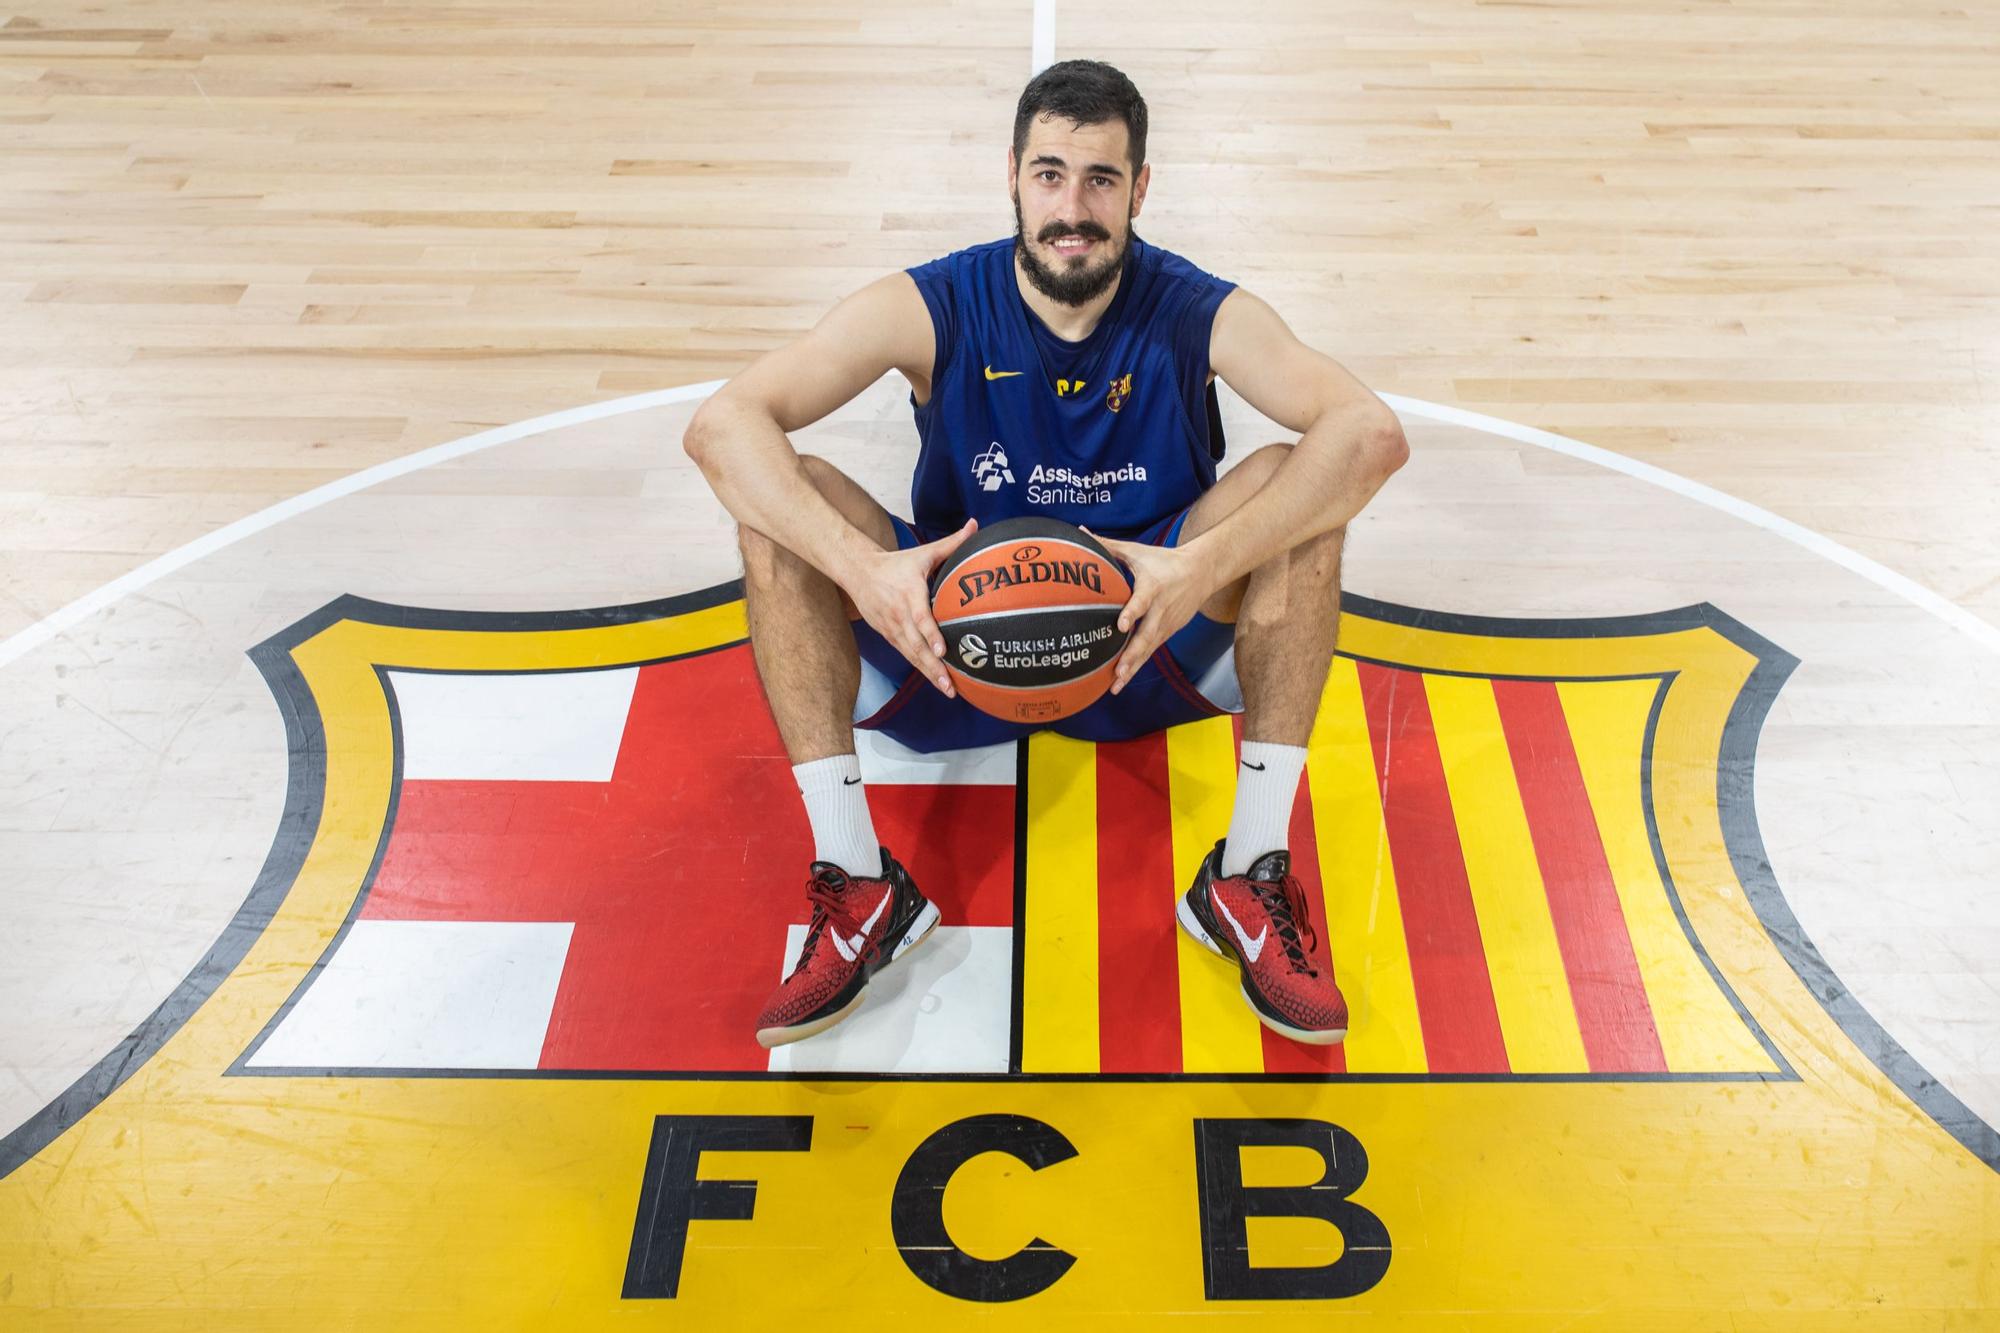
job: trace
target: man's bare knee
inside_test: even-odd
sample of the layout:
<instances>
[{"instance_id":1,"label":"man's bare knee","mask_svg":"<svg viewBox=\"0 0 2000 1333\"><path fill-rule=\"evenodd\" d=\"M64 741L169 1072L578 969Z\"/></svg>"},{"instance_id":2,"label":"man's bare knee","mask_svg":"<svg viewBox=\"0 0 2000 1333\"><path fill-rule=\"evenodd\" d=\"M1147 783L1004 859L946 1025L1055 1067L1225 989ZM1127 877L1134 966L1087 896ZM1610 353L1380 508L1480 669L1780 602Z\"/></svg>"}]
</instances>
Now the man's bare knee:
<instances>
[{"instance_id":1,"label":"man's bare knee","mask_svg":"<svg viewBox=\"0 0 2000 1333\"><path fill-rule=\"evenodd\" d=\"M759 572L775 572L788 561L804 563L801 558L771 537L755 529L738 523L737 542L744 559L746 572L751 572L754 563ZM841 484L847 480L834 466L817 456L800 455L799 460L803 471L819 492L839 510L844 495Z\"/></svg>"},{"instance_id":2,"label":"man's bare knee","mask_svg":"<svg viewBox=\"0 0 2000 1333\"><path fill-rule=\"evenodd\" d=\"M834 465L815 455L801 454L800 461L803 469L816 488L844 519L883 549L893 550L896 546L896 535L886 510L859 484Z\"/></svg>"},{"instance_id":3,"label":"man's bare knee","mask_svg":"<svg viewBox=\"0 0 2000 1333\"><path fill-rule=\"evenodd\" d=\"M767 589L816 579L819 575L811 564L765 534L738 524L737 535L746 585ZM850 621L859 619L859 610L845 592L835 584L843 615Z\"/></svg>"},{"instance_id":4,"label":"man's bare knee","mask_svg":"<svg viewBox=\"0 0 2000 1333\"><path fill-rule=\"evenodd\" d=\"M800 454L799 459L801 466L815 486L825 495L842 480L846 480L845 475L834 465L818 455Z\"/></svg>"},{"instance_id":5,"label":"man's bare knee","mask_svg":"<svg viewBox=\"0 0 2000 1333\"><path fill-rule=\"evenodd\" d=\"M858 484L832 464L815 455L800 454L800 467L813 486L841 516L884 550L895 550L897 536L885 510ZM738 525L738 539L747 581L769 583L787 575L794 576L816 572L811 564L770 537L754 529ZM843 589L839 593L843 612L849 620L858 618L859 611Z\"/></svg>"},{"instance_id":6,"label":"man's bare knee","mask_svg":"<svg viewBox=\"0 0 2000 1333\"><path fill-rule=\"evenodd\" d=\"M1181 542L1189 542L1220 523L1262 489L1294 447L1287 444L1272 444L1251 452L1196 501L1183 528Z\"/></svg>"},{"instance_id":7,"label":"man's bare knee","mask_svg":"<svg viewBox=\"0 0 2000 1333\"><path fill-rule=\"evenodd\" d=\"M1287 459L1295 446L1287 443L1274 443L1259 448L1245 458L1237 470L1249 470L1249 479L1261 487Z\"/></svg>"}]
</instances>

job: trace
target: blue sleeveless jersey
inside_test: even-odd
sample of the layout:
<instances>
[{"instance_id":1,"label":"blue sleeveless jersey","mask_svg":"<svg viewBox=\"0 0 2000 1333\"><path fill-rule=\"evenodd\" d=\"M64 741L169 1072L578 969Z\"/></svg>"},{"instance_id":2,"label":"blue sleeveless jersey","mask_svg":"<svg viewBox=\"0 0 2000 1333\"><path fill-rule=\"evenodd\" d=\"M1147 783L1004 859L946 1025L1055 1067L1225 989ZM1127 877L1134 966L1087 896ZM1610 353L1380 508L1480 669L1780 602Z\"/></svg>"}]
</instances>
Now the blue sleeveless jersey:
<instances>
[{"instance_id":1,"label":"blue sleeveless jersey","mask_svg":"<svg viewBox=\"0 0 2000 1333\"><path fill-rule=\"evenodd\" d=\"M1209 375L1209 337L1216 308L1235 286L1134 235L1116 293L1092 332L1080 342L1064 342L1028 307L1015 281L1013 237L964 249L909 270L931 313L936 339L931 395L921 407L910 394L922 446L911 486L915 526L933 536L955 530L970 515L984 526L1014 516L1048 516L1124 540L1189 504L1212 485L1224 448L1219 411Z\"/></svg>"}]
</instances>

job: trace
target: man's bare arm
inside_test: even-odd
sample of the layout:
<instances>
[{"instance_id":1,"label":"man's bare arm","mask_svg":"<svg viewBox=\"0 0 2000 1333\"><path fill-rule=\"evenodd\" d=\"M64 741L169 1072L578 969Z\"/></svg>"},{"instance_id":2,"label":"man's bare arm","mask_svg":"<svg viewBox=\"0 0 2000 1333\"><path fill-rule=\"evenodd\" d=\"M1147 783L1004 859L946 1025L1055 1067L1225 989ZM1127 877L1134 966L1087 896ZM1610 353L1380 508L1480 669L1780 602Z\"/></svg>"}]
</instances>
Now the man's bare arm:
<instances>
[{"instance_id":1,"label":"man's bare arm","mask_svg":"<svg viewBox=\"0 0 2000 1333\"><path fill-rule=\"evenodd\" d=\"M1303 434L1284 462L1248 501L1188 544L1210 559L1218 587L1234 581L1284 550L1349 522L1409 455L1396 414L1339 363L1299 341L1275 310L1247 290L1238 287L1219 306L1211 332L1211 364L1227 384L1267 417Z\"/></svg>"},{"instance_id":2,"label":"man's bare arm","mask_svg":"<svg viewBox=\"0 0 2000 1333\"><path fill-rule=\"evenodd\" d=\"M932 379L935 337L929 311L909 274L898 272L872 283L839 303L804 338L764 356L728 383L697 411L684 435L684 448L738 524L760 533L805 560L841 588L864 619L944 693L954 693L941 659L944 647L929 606L928 575L976 526L969 520L956 534L906 551L883 551L827 501L809 479L786 433L810 425L856 396L892 368L924 380Z\"/></svg>"},{"instance_id":3,"label":"man's bare arm","mask_svg":"<svg viewBox=\"0 0 2000 1333\"><path fill-rule=\"evenodd\" d=\"M684 448L738 524L765 534L846 588L859 559L876 551L874 544L849 522L812 485L787 434L817 421L860 394L892 368L928 378L932 369L934 338L929 312L908 273L896 272L870 284L836 304L805 336L762 357L723 386L695 413L684 435Z\"/></svg>"},{"instance_id":4,"label":"man's bare arm","mask_svg":"<svg viewBox=\"0 0 2000 1333\"><path fill-rule=\"evenodd\" d=\"M1337 362L1300 342L1268 304L1239 287L1219 305L1211 331L1211 365L1232 388L1272 420L1304 434L1272 476L1239 507L1182 547L1160 548L1099 538L1134 569L1137 581L1119 623L1133 632L1120 657L1111 692L1118 693L1149 656L1213 594L1289 548L1347 523L1409 455L1395 413Z\"/></svg>"}]
</instances>

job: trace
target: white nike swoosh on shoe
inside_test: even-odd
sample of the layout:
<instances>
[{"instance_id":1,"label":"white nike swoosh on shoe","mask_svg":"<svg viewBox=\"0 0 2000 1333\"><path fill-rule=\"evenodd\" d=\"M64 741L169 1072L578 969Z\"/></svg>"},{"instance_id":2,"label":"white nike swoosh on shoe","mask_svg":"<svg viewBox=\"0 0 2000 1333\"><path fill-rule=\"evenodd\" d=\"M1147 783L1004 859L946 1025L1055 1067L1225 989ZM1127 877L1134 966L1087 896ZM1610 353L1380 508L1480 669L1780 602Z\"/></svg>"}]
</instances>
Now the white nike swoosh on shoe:
<instances>
[{"instance_id":1,"label":"white nike swoosh on shoe","mask_svg":"<svg viewBox=\"0 0 2000 1333\"><path fill-rule=\"evenodd\" d=\"M1229 910L1223 900L1218 896L1211 894L1212 899L1242 944L1247 962L1254 965L1257 961L1268 936L1269 924L1263 927L1256 939L1252 941L1245 930Z\"/></svg>"},{"instance_id":2,"label":"white nike swoosh on shoe","mask_svg":"<svg viewBox=\"0 0 2000 1333\"><path fill-rule=\"evenodd\" d=\"M837 951L846 962L855 962L869 934L877 923L893 896L893 889L885 889L883 896L859 932L848 940L836 928L831 933Z\"/></svg>"}]
</instances>

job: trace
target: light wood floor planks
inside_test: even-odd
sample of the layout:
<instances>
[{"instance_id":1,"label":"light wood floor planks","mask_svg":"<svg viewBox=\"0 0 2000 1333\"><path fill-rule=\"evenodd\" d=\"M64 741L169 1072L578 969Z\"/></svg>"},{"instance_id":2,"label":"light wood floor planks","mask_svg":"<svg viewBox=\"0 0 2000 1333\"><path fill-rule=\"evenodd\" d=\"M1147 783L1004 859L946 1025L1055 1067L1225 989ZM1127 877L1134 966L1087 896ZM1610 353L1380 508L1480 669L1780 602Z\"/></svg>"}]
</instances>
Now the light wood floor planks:
<instances>
[{"instance_id":1,"label":"light wood floor planks","mask_svg":"<svg viewBox=\"0 0 2000 1333\"><path fill-rule=\"evenodd\" d=\"M1029 5L793 4L756 10L610 3L330 6L103 3L87 10L43 1L0 11L0 637L230 519L374 463L493 425L611 396L729 375L869 278L1010 229L1003 162L1014 100L1029 73ZM2000 93L2000 11L1858 3L1549 6L1426 2L1409 5L1059 6L1055 52L1116 62L1150 99L1154 179L1143 234L1268 297L1299 331L1376 387L1520 420L1655 462L1819 529L2000 624Z\"/></svg>"}]
</instances>

